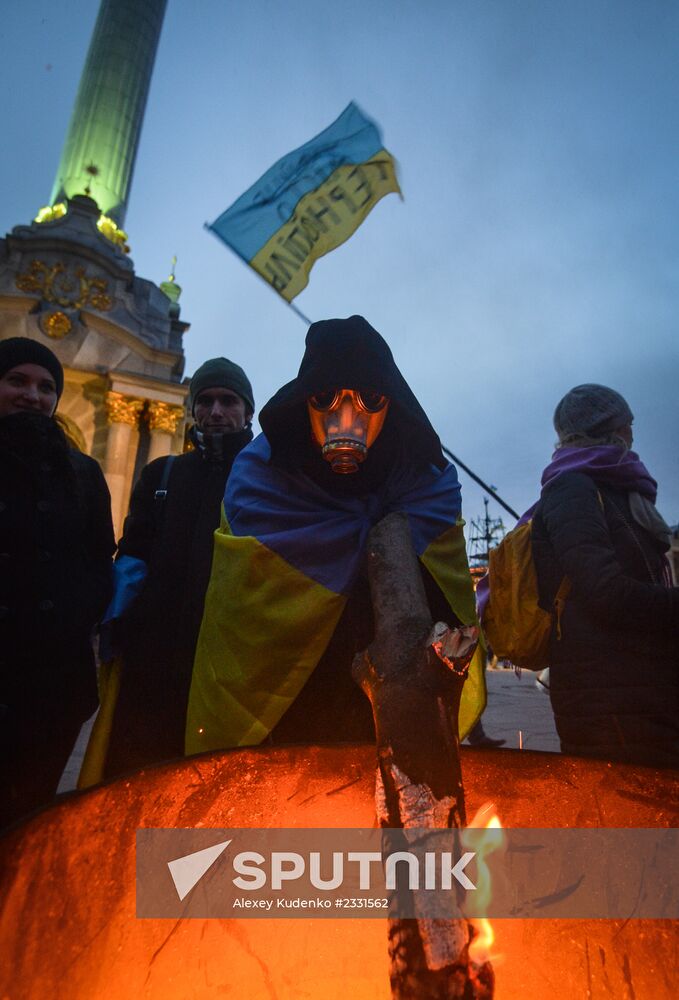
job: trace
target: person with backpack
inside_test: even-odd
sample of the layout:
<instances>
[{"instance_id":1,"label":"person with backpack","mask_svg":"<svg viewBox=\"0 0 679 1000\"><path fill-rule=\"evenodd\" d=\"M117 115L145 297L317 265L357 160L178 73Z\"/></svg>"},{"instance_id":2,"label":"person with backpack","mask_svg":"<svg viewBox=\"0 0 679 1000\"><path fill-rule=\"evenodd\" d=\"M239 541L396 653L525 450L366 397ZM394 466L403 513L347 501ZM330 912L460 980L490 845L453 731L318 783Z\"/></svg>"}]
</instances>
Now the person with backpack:
<instances>
[{"instance_id":1,"label":"person with backpack","mask_svg":"<svg viewBox=\"0 0 679 1000\"><path fill-rule=\"evenodd\" d=\"M186 710L195 648L212 558L213 534L218 526L225 484L235 457L252 439L251 422L255 407L251 384L242 368L226 358L214 358L200 366L190 381L190 396L194 425L189 433L195 449L179 456L160 457L145 467L134 489L115 564L116 592L104 620L104 660L117 653L120 661L119 693L102 698L104 709L112 712L109 744L95 755L105 754L103 776L109 778L139 767L183 755ZM86 756L87 770L81 773L81 786L91 784L90 769L100 778L102 762ZM92 745L99 735L95 726Z\"/></svg>"},{"instance_id":2,"label":"person with backpack","mask_svg":"<svg viewBox=\"0 0 679 1000\"><path fill-rule=\"evenodd\" d=\"M521 520L509 545L491 568L485 611L496 650L513 643L513 659L535 669L550 667L550 696L563 752L642 764L679 766L679 588L673 585L667 556L672 532L655 507L657 484L631 446L633 414L624 398L618 392L595 383L576 386L558 403L553 419L559 442L551 462L543 472L541 499ZM530 558L534 569L537 604L530 593ZM528 559L518 555L517 538L524 546ZM512 602L502 603L512 591Z\"/></svg>"}]
</instances>

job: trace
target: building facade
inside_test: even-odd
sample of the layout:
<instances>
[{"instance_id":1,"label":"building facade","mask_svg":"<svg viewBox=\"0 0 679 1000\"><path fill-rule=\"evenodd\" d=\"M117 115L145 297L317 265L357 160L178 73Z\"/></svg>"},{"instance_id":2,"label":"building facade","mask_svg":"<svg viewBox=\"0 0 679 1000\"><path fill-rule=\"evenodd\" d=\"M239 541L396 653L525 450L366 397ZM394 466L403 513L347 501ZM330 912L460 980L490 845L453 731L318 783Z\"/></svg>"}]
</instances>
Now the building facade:
<instances>
[{"instance_id":1,"label":"building facade","mask_svg":"<svg viewBox=\"0 0 679 1000\"><path fill-rule=\"evenodd\" d=\"M167 0L102 0L56 176L50 204L39 211L33 223L16 226L0 243L0 339L24 335L49 345L65 368L65 390L57 413L72 443L101 462L111 492L115 530L120 534L134 480L143 465L154 458L184 449L188 386L183 383L184 357L182 337L189 325L179 320L179 289L172 276L159 285L136 275L122 229L154 62Z\"/></svg>"},{"instance_id":2,"label":"building facade","mask_svg":"<svg viewBox=\"0 0 679 1000\"><path fill-rule=\"evenodd\" d=\"M58 411L72 442L101 463L111 491L115 528L120 532L136 471L146 462L161 455L183 450L188 386L182 382L184 359L181 337L189 325L179 320L178 287L171 281L159 286L137 276L128 255L97 228L100 214L97 204L86 195L69 199L65 213L53 219L16 227L0 244L0 339L23 335L43 342L56 353L65 368L65 389Z\"/></svg>"}]
</instances>

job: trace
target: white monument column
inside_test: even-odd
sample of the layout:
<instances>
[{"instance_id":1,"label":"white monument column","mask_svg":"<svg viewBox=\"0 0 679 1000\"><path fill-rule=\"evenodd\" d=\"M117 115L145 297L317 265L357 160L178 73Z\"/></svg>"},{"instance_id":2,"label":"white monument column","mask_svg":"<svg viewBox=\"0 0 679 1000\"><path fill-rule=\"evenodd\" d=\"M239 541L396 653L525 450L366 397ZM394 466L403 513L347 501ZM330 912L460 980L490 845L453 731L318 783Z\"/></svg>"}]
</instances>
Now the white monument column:
<instances>
[{"instance_id":1,"label":"white monument column","mask_svg":"<svg viewBox=\"0 0 679 1000\"><path fill-rule=\"evenodd\" d=\"M126 476L132 428L138 425L139 417L144 405L143 400L125 396L119 392L109 391L105 399L109 428L104 466L104 473L111 493L112 515L116 538L120 537L123 522L126 511Z\"/></svg>"},{"instance_id":2,"label":"white monument column","mask_svg":"<svg viewBox=\"0 0 679 1000\"><path fill-rule=\"evenodd\" d=\"M148 455L148 462L170 454L172 450L172 441L179 425L185 416L185 409L180 406L173 405L160 401L150 401L147 410L150 435L150 443Z\"/></svg>"}]
</instances>

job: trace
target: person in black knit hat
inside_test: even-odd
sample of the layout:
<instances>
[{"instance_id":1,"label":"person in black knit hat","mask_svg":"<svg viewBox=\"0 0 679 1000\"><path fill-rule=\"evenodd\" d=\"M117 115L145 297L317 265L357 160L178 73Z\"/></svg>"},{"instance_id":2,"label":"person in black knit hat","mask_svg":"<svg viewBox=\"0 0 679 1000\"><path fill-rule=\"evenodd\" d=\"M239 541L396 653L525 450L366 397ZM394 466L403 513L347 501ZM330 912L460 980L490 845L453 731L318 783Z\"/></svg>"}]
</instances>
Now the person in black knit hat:
<instances>
[{"instance_id":1,"label":"person in black knit hat","mask_svg":"<svg viewBox=\"0 0 679 1000\"><path fill-rule=\"evenodd\" d=\"M194 424L190 433L196 449L180 456L159 458L147 465L134 489L115 564L116 592L105 618L103 656L119 653L122 660L119 691L103 771L105 778L183 754L186 709L195 647L210 570L214 529L218 527L225 483L237 453L252 440L251 420L255 409L252 387L242 368L226 358L214 358L200 366L189 383Z\"/></svg>"},{"instance_id":2,"label":"person in black knit hat","mask_svg":"<svg viewBox=\"0 0 679 1000\"><path fill-rule=\"evenodd\" d=\"M93 459L70 448L54 416L65 383L61 363L49 348L29 338L13 337L0 342L0 659L0 828L51 801L82 724L97 705L95 667L90 633L107 605L111 591L111 558L115 549L108 489L99 465Z\"/></svg>"}]
</instances>

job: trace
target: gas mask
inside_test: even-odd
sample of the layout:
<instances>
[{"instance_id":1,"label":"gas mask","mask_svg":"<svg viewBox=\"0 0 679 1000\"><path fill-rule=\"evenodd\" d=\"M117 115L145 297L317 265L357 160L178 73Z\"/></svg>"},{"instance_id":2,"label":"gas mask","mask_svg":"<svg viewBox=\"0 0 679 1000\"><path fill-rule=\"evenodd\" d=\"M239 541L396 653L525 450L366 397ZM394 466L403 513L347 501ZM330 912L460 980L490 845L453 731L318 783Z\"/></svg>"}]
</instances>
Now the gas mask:
<instances>
[{"instance_id":1,"label":"gas mask","mask_svg":"<svg viewBox=\"0 0 679 1000\"><path fill-rule=\"evenodd\" d=\"M368 450L382 430L389 406L389 399L378 392L342 388L320 392L306 400L313 438L320 447L323 458L329 462L333 471L340 474L349 474L357 472L360 464L366 459Z\"/></svg>"}]
</instances>

